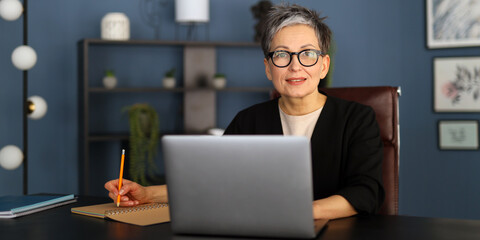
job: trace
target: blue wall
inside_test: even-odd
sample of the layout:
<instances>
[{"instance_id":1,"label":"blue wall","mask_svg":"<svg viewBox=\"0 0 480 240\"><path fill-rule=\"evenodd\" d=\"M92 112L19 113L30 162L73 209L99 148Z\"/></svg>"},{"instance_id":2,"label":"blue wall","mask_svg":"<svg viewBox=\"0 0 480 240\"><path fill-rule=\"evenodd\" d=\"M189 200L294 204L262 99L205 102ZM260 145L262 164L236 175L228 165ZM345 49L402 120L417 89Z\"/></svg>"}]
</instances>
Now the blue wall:
<instances>
[{"instance_id":1,"label":"blue wall","mask_svg":"<svg viewBox=\"0 0 480 240\"><path fill-rule=\"evenodd\" d=\"M437 145L437 121L441 119L479 119L479 113L461 114L434 113L432 109L432 58L439 56L471 56L479 53L479 48L464 48L428 50L425 46L425 2L417 0L346 0L342 1L330 0L317 1L299 0L293 2L316 9L329 16L327 22L333 30L337 46L333 86L363 86L386 85L401 86L400 111L401 137L400 192L400 213L406 215L461 218L480 219L480 173L480 159L478 151L439 151ZM39 95L44 97L49 105L48 113L42 120L29 120L29 192L78 193L77 106L77 41L84 38L99 38L100 32L99 22L105 13L115 11L125 12L131 20L131 36L135 39L153 39L153 30L141 21L139 1L123 0L94 0L74 1L45 0L29 2L29 43L38 53L38 63L29 73L29 95ZM12 22L0 21L0 148L10 143L22 147L21 105L22 97L22 74L10 63L10 55L14 48L22 43L22 19ZM253 28L255 22L249 9L258 0L211 0L211 21L209 25L209 41L252 41L254 33ZM234 50L219 50L223 57L218 64L219 68L233 76L229 85L234 86L266 86L270 84L263 74L261 54L248 50L249 54L242 54L239 60L253 62L247 71L229 56L240 54ZM223 128L236 112L253 101L257 101L258 96L226 94L220 97L218 123ZM22 169L10 171L0 169L0 195L22 194ZM167 4L162 15L162 29L160 39L175 40L175 25L173 19L173 0L165 0ZM115 177L116 171L104 172L102 168L116 166L118 159L105 158L105 163L94 170L93 174L98 177L98 188L101 192L103 180ZM131 77L143 79L131 72ZM100 67L95 74L102 76ZM199 40L205 37L199 33Z\"/></svg>"}]
</instances>

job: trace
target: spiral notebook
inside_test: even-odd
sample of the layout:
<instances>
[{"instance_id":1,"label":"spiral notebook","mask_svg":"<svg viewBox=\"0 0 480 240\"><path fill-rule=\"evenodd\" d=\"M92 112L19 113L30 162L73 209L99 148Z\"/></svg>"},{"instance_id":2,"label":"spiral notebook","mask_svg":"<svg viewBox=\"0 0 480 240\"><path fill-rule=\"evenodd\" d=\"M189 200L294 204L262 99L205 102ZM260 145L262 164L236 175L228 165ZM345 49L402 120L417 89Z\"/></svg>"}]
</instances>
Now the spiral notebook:
<instances>
[{"instance_id":1,"label":"spiral notebook","mask_svg":"<svg viewBox=\"0 0 480 240\"><path fill-rule=\"evenodd\" d=\"M113 203L102 204L72 208L70 212L77 214L100 218L106 218L122 222L136 225L143 226L168 222L170 221L169 208L167 203L155 203L145 204L133 207L118 207Z\"/></svg>"}]
</instances>

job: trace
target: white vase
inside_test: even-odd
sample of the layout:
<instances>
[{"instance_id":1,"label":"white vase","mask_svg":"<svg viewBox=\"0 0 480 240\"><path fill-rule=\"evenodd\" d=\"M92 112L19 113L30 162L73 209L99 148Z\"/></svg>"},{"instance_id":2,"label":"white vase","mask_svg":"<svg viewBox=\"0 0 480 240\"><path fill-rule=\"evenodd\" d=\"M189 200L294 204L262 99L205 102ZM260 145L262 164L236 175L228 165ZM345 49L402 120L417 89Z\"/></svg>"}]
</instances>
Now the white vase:
<instances>
[{"instance_id":1,"label":"white vase","mask_svg":"<svg viewBox=\"0 0 480 240\"><path fill-rule=\"evenodd\" d=\"M130 37L130 23L128 17L124 13L114 12L112 13L108 13L102 18L101 25L101 38L108 40L128 40Z\"/></svg>"},{"instance_id":2,"label":"white vase","mask_svg":"<svg viewBox=\"0 0 480 240\"><path fill-rule=\"evenodd\" d=\"M176 83L176 79L173 77L165 77L164 79L163 77L162 83L164 88L170 89L174 88Z\"/></svg>"},{"instance_id":3,"label":"white vase","mask_svg":"<svg viewBox=\"0 0 480 240\"><path fill-rule=\"evenodd\" d=\"M116 87L117 83L117 78L114 76L105 76L102 81L105 88L110 89L112 89Z\"/></svg>"},{"instance_id":4,"label":"white vase","mask_svg":"<svg viewBox=\"0 0 480 240\"><path fill-rule=\"evenodd\" d=\"M212 86L217 89L221 89L225 88L226 84L226 78L224 77L215 77L212 82Z\"/></svg>"}]
</instances>

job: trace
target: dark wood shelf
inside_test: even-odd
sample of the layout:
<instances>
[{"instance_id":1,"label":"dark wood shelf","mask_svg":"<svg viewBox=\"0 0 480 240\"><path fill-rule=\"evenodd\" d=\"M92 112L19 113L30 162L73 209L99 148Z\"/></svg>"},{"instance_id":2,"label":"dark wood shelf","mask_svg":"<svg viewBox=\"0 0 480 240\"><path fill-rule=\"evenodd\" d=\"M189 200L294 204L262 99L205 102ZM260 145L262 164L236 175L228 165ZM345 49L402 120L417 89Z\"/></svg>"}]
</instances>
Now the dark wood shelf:
<instances>
[{"instance_id":1,"label":"dark wood shelf","mask_svg":"<svg viewBox=\"0 0 480 240\"><path fill-rule=\"evenodd\" d=\"M88 89L88 92L93 93L108 93L129 92L142 92L140 93L149 92L184 92L186 88L174 88L170 89L159 87L124 87L109 89L102 87L92 87Z\"/></svg>"},{"instance_id":2,"label":"dark wood shelf","mask_svg":"<svg viewBox=\"0 0 480 240\"><path fill-rule=\"evenodd\" d=\"M133 93L138 92L144 93L145 92L177 92L198 91L207 90L211 91L226 92L264 92L268 93L274 89L270 87L229 87L221 89L209 88L174 88L170 89L159 87L124 87L118 88L108 89L101 87L92 87L87 90L91 93L112 93L129 92Z\"/></svg>"},{"instance_id":3,"label":"dark wood shelf","mask_svg":"<svg viewBox=\"0 0 480 240\"><path fill-rule=\"evenodd\" d=\"M84 39L80 41L85 44L96 45L134 45L143 46L147 45L172 46L199 46L204 47L202 46L221 47L260 47L260 43L254 42L215 42L193 41L174 41L152 40L140 40L142 39L134 40L124 40L120 41L114 40L92 39Z\"/></svg>"},{"instance_id":4,"label":"dark wood shelf","mask_svg":"<svg viewBox=\"0 0 480 240\"><path fill-rule=\"evenodd\" d=\"M113 141L125 141L129 140L129 133L127 132L120 132L116 133L92 133L88 135L88 141L91 142ZM174 133L159 133L159 138L160 138L165 135L172 134ZM174 134L178 134L180 133L176 133Z\"/></svg>"},{"instance_id":5,"label":"dark wood shelf","mask_svg":"<svg viewBox=\"0 0 480 240\"><path fill-rule=\"evenodd\" d=\"M87 139L88 139L89 142L112 141L123 141L128 140L129 136L129 134L127 133L93 133L95 134L90 134Z\"/></svg>"},{"instance_id":6,"label":"dark wood shelf","mask_svg":"<svg viewBox=\"0 0 480 240\"><path fill-rule=\"evenodd\" d=\"M270 87L226 87L228 88L220 89L215 89L216 91L223 92L266 92L268 93L272 91L274 89Z\"/></svg>"}]
</instances>

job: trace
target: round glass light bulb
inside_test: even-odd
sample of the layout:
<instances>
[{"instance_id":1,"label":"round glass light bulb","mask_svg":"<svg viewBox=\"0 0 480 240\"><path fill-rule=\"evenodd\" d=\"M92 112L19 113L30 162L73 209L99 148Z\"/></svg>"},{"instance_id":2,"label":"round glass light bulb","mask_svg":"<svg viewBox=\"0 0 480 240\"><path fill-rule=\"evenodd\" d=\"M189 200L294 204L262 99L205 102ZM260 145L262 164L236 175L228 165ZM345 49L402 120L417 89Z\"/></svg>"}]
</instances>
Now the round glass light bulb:
<instances>
[{"instance_id":1,"label":"round glass light bulb","mask_svg":"<svg viewBox=\"0 0 480 240\"><path fill-rule=\"evenodd\" d=\"M23 153L17 146L13 145L7 145L1 149L0 152L0 166L5 169L8 170L13 170L19 167L23 161Z\"/></svg>"},{"instance_id":2,"label":"round glass light bulb","mask_svg":"<svg viewBox=\"0 0 480 240\"><path fill-rule=\"evenodd\" d=\"M29 103L28 109L29 111L28 117L35 120L40 119L45 116L47 112L48 106L46 102L42 97L38 96L32 96L27 99Z\"/></svg>"},{"instance_id":3,"label":"round glass light bulb","mask_svg":"<svg viewBox=\"0 0 480 240\"><path fill-rule=\"evenodd\" d=\"M8 21L13 21L19 18L21 15L23 11L23 6L21 2L17 0L0 0L0 17Z\"/></svg>"},{"instance_id":4,"label":"round glass light bulb","mask_svg":"<svg viewBox=\"0 0 480 240\"><path fill-rule=\"evenodd\" d=\"M13 65L20 70L28 70L32 68L36 63L37 59L37 55L35 51L32 47L26 45L22 45L14 49L11 58Z\"/></svg>"}]
</instances>

